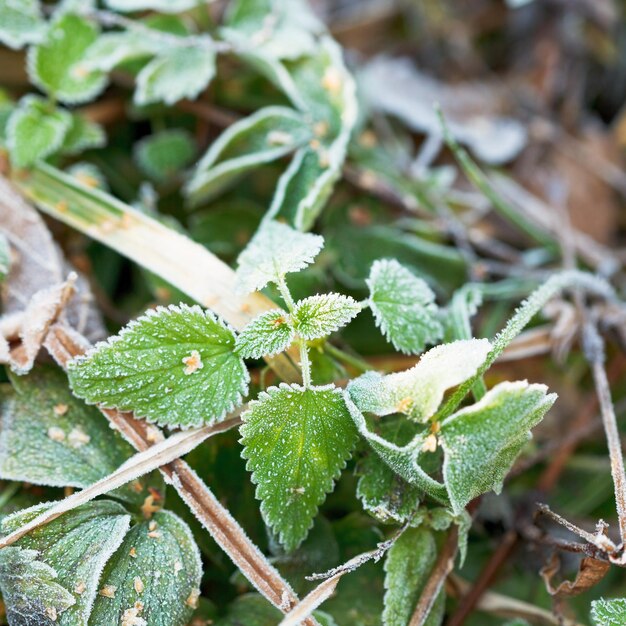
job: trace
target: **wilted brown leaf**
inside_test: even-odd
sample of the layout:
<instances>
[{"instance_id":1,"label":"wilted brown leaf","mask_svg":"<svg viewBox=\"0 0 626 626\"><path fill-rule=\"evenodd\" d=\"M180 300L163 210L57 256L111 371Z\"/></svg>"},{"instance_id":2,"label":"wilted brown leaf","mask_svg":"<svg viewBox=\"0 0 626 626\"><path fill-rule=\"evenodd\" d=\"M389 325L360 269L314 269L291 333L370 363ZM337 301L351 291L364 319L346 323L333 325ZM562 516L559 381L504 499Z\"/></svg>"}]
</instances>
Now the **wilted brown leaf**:
<instances>
[{"instance_id":1,"label":"wilted brown leaf","mask_svg":"<svg viewBox=\"0 0 626 626\"><path fill-rule=\"evenodd\" d=\"M561 561L557 553L554 552L549 562L542 569L540 573L546 585L548 592L553 596L561 597L578 595L586 591L594 586L604 578L610 568L610 564L608 562L595 559L591 557L586 557L582 559L576 576L573 581L567 580L563 581L555 587L553 583L553 579L560 570Z\"/></svg>"}]
</instances>

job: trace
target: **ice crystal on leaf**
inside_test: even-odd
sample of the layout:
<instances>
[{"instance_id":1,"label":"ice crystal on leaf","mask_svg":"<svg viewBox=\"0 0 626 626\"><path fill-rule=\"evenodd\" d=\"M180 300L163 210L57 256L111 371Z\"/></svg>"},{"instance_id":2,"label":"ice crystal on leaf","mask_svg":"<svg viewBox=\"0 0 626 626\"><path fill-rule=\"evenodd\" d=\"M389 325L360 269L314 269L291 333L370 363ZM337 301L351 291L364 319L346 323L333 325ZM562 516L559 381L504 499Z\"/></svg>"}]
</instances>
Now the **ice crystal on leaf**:
<instances>
[{"instance_id":1,"label":"ice crystal on leaf","mask_svg":"<svg viewBox=\"0 0 626 626\"><path fill-rule=\"evenodd\" d=\"M292 343L295 333L289 319L288 313L280 309L276 309L260 315L247 325L237 338L236 349L239 354L246 358L259 358L266 355L271 356L283 351Z\"/></svg>"},{"instance_id":2,"label":"ice crystal on leaf","mask_svg":"<svg viewBox=\"0 0 626 626\"><path fill-rule=\"evenodd\" d=\"M360 305L351 297L339 294L330 293L328 294L320 294L306 298L298 302L293 313L294 325L299 335L308 340L323 338L336 331L351 321L360 312Z\"/></svg>"}]
</instances>

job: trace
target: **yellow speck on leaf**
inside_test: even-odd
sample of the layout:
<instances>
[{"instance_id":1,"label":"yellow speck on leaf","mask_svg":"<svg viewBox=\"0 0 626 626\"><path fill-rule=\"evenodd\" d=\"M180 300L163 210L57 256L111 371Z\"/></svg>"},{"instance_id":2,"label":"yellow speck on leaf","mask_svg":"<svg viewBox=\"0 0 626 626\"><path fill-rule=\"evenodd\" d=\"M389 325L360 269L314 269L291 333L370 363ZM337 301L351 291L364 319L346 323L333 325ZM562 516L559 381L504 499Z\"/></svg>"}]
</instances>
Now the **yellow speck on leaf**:
<instances>
[{"instance_id":1,"label":"yellow speck on leaf","mask_svg":"<svg viewBox=\"0 0 626 626\"><path fill-rule=\"evenodd\" d=\"M58 442L63 442L66 437L64 432L61 428L55 427L50 427L47 432L47 436L52 440Z\"/></svg>"},{"instance_id":2,"label":"yellow speck on leaf","mask_svg":"<svg viewBox=\"0 0 626 626\"><path fill-rule=\"evenodd\" d=\"M116 593L117 587L113 585L106 585L99 591L99 595L109 598L114 598Z\"/></svg>"},{"instance_id":3,"label":"yellow speck on leaf","mask_svg":"<svg viewBox=\"0 0 626 626\"><path fill-rule=\"evenodd\" d=\"M142 580L138 575L137 577L135 577L133 582L133 586L136 592L139 594L143 593L144 589L144 584Z\"/></svg>"},{"instance_id":4,"label":"yellow speck on leaf","mask_svg":"<svg viewBox=\"0 0 626 626\"><path fill-rule=\"evenodd\" d=\"M56 405L55 405L53 409L55 415L58 416L62 416L66 414L69 408L67 404L64 404L60 403Z\"/></svg>"},{"instance_id":5,"label":"yellow speck on leaf","mask_svg":"<svg viewBox=\"0 0 626 626\"><path fill-rule=\"evenodd\" d=\"M196 350L192 350L191 354L183 358L182 361L185 366L184 373L186 375L190 375L203 368L203 364L199 352Z\"/></svg>"}]
</instances>

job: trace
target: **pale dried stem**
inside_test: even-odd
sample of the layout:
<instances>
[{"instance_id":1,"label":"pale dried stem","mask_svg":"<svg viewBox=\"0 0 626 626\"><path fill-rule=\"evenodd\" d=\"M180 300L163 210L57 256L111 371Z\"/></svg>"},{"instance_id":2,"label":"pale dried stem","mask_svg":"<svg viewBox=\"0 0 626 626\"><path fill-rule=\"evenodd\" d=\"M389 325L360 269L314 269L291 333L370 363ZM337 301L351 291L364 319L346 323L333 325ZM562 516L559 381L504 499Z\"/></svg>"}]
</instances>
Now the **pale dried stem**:
<instances>
[{"instance_id":1,"label":"pale dried stem","mask_svg":"<svg viewBox=\"0 0 626 626\"><path fill-rule=\"evenodd\" d=\"M208 487L184 461L177 459L159 468L166 479L172 485L194 514L252 585L275 606L285 613L298 603L298 598L291 587L250 539L229 512L217 499ZM100 409L114 427L139 451L148 450L163 435L156 427L133 417L132 413L118 411L114 409ZM62 367L71 359L85 352L86 344L77 340L76 333L58 325L52 328L46 344ZM307 626L319 626L315 618L309 617L301 623Z\"/></svg>"}]
</instances>

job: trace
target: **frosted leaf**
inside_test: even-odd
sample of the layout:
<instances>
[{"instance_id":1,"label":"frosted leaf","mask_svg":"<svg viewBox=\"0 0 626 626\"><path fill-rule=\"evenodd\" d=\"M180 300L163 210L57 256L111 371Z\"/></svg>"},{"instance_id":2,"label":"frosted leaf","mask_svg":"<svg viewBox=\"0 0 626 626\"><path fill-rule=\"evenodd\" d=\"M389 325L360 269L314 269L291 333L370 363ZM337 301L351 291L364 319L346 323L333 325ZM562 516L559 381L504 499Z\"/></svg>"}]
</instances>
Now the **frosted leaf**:
<instances>
[{"instance_id":1,"label":"frosted leaf","mask_svg":"<svg viewBox=\"0 0 626 626\"><path fill-rule=\"evenodd\" d=\"M438 316L438 308L434 301L435 295L424 280L414 275L394 259L386 259L373 262L367 284L370 291L370 303L377 325L388 340L400 351L414 354L422 352L426 344L434 344L443 336L443 327Z\"/></svg>"},{"instance_id":2,"label":"frosted leaf","mask_svg":"<svg viewBox=\"0 0 626 626\"><path fill-rule=\"evenodd\" d=\"M382 617L383 626L406 626L409 622L416 604L429 577L437 556L437 549L433 533L425 528L409 528L402 533L389 550L385 562L385 593L384 602L385 606Z\"/></svg>"},{"instance_id":3,"label":"frosted leaf","mask_svg":"<svg viewBox=\"0 0 626 626\"><path fill-rule=\"evenodd\" d=\"M98 581L104 565L120 545L129 528L130 516L121 505L109 500L90 502L69 512L45 525L35 529L18 541L15 545L28 551L33 550L37 552L37 559L57 572L56 582L72 593L75 602L59 616L58 623L62 626L87 623L98 588ZM52 503L44 503L11 515L2 521L2 530L6 533L14 531L50 507ZM4 575L0 580L0 585L5 586ZM80 593L75 591L78 586Z\"/></svg>"},{"instance_id":4,"label":"frosted leaf","mask_svg":"<svg viewBox=\"0 0 626 626\"><path fill-rule=\"evenodd\" d=\"M13 164L17 167L29 167L37 161L45 158L60 148L67 133L71 126L71 115L67 112L53 107L45 100L37 96L28 95L21 99L18 105L11 114L7 124L7 144Z\"/></svg>"},{"instance_id":5,"label":"frosted leaf","mask_svg":"<svg viewBox=\"0 0 626 626\"><path fill-rule=\"evenodd\" d=\"M294 325L299 335L305 339L310 340L326 337L351 321L360 311L361 307L352 297L333 293L310 296L297 303L293 313Z\"/></svg>"},{"instance_id":6,"label":"frosted leaf","mask_svg":"<svg viewBox=\"0 0 626 626\"><path fill-rule=\"evenodd\" d=\"M110 428L106 419L95 408L87 406L72 395L67 385L67 378L58 368L51 366L39 366L26 376L10 375L13 389L7 386L0 387L0 477L4 480L25 481L36 485L86 487L113 472L134 454L133 448L115 431ZM116 490L115 496L140 505L147 496L146 479L141 480ZM152 486L162 489L160 478L152 479Z\"/></svg>"},{"instance_id":7,"label":"frosted leaf","mask_svg":"<svg viewBox=\"0 0 626 626\"><path fill-rule=\"evenodd\" d=\"M205 0L105 0L105 4L111 9L121 12L129 12L150 10L162 13L180 13L189 10L202 3Z\"/></svg>"},{"instance_id":8,"label":"frosted leaf","mask_svg":"<svg viewBox=\"0 0 626 626\"><path fill-rule=\"evenodd\" d=\"M288 552L294 550L307 535L317 511L349 457L356 439L356 430L348 412L340 390L332 386L304 388L298 385L281 384L261 393L242 417L244 422L241 428L244 458L248 459L247 467L252 473L252 481L257 484L256 496L262 501L261 512L266 523L276 534Z\"/></svg>"},{"instance_id":9,"label":"frosted leaf","mask_svg":"<svg viewBox=\"0 0 626 626\"><path fill-rule=\"evenodd\" d=\"M398 412L405 414L418 421L425 421L435 413L440 404L447 389L458 385L471 377L482 364L491 348L490 342L485 339L469 339L439 345L422 355L418 364L409 370L384 376L376 372L368 372L350 383L348 387L351 398L360 410L382 416Z\"/></svg>"},{"instance_id":10,"label":"frosted leaf","mask_svg":"<svg viewBox=\"0 0 626 626\"><path fill-rule=\"evenodd\" d=\"M410 484L415 485L439 502L446 503L448 498L445 486L430 476L421 464L421 451L427 432L417 432L411 440L404 445L399 445L370 430L363 412L358 408L352 399L349 391L344 391L344 398L350 414L360 434L384 462L397 474ZM417 424L411 422L414 428L418 428Z\"/></svg>"},{"instance_id":11,"label":"frosted leaf","mask_svg":"<svg viewBox=\"0 0 626 626\"><path fill-rule=\"evenodd\" d=\"M287 273L299 271L311 263L323 247L323 236L299 232L284 224L273 221L267 221L260 228L238 258L237 281L237 286L241 292L247 293L259 290L266 286L269 282L275 282Z\"/></svg>"},{"instance_id":12,"label":"frosted leaf","mask_svg":"<svg viewBox=\"0 0 626 626\"><path fill-rule=\"evenodd\" d=\"M99 589L114 589L114 593L106 595L97 594L90 619L91 624L118 624L121 616L130 609L140 609L135 616L142 619L151 626L184 626L189 623L197 603L202 572L202 566L199 552L189 528L179 517L169 512L164 511L155 513L150 522L144 521L133 526L118 549L106 565L99 583Z\"/></svg>"},{"instance_id":13,"label":"frosted leaf","mask_svg":"<svg viewBox=\"0 0 626 626\"><path fill-rule=\"evenodd\" d=\"M259 315L246 326L237 337L236 350L242 357L258 359L265 355L270 356L280 353L292 344L295 334L288 313L280 309L276 309Z\"/></svg>"},{"instance_id":14,"label":"frosted leaf","mask_svg":"<svg viewBox=\"0 0 626 626\"><path fill-rule=\"evenodd\" d=\"M235 337L231 329L209 312L198 307L181 304L180 306L158 307L126 326L118 335L98 344L85 355L70 362L68 374L74 394L90 403L97 403L106 407L134 411L137 415L162 425L188 427L219 421L241 403L242 397L247 391L249 376L242 359L234 352ZM189 374L189 359L196 351L202 364Z\"/></svg>"},{"instance_id":15,"label":"frosted leaf","mask_svg":"<svg viewBox=\"0 0 626 626\"><path fill-rule=\"evenodd\" d=\"M66 610L75 603L75 599L69 591L59 584L57 573L53 568L38 559L38 553L34 550L24 549L14 546L7 546L0 551L0 588L6 609L6 616L9 624L17 624L21 626L53 626Z\"/></svg>"},{"instance_id":16,"label":"frosted leaf","mask_svg":"<svg viewBox=\"0 0 626 626\"><path fill-rule=\"evenodd\" d=\"M103 127L98 124L87 119L82 115L74 112L71 116L71 125L66 134L63 141L62 148L63 153L72 155L77 154L85 150L103 147L106 143L106 138Z\"/></svg>"},{"instance_id":17,"label":"frosted leaf","mask_svg":"<svg viewBox=\"0 0 626 626\"><path fill-rule=\"evenodd\" d=\"M0 42L13 49L19 49L28 44L36 43L41 40L45 32L45 22L42 16L39 1L35 0L0 0Z\"/></svg>"},{"instance_id":18,"label":"frosted leaf","mask_svg":"<svg viewBox=\"0 0 626 626\"><path fill-rule=\"evenodd\" d=\"M312 135L310 125L306 123L304 116L290 108L278 106L269 106L261 109L253 114L230 125L213 143L198 164L193 176L186 186L186 192L193 205L213 198L237 181L245 173L262 165L276 160L288 154L309 141Z\"/></svg>"},{"instance_id":19,"label":"frosted leaf","mask_svg":"<svg viewBox=\"0 0 626 626\"><path fill-rule=\"evenodd\" d=\"M607 599L603 599L592 601L591 616L595 626L623 626L626 622L626 598Z\"/></svg>"},{"instance_id":20,"label":"frosted leaf","mask_svg":"<svg viewBox=\"0 0 626 626\"><path fill-rule=\"evenodd\" d=\"M86 51L97 39L99 31L94 23L78 15L70 13L63 13L51 22L43 42L29 49L28 60L28 72L32 83L59 101L69 104L77 104L92 100L103 91L107 83L107 76L99 71L88 71L78 65Z\"/></svg>"},{"instance_id":21,"label":"frosted leaf","mask_svg":"<svg viewBox=\"0 0 626 626\"><path fill-rule=\"evenodd\" d=\"M163 43L156 34L152 36L144 31L140 33L135 31L122 31L118 32L107 32L100 35L88 48L77 66L80 70L90 72L95 70L105 72L109 72L118 66L129 61L146 59L161 51Z\"/></svg>"},{"instance_id":22,"label":"frosted leaf","mask_svg":"<svg viewBox=\"0 0 626 626\"><path fill-rule=\"evenodd\" d=\"M453 508L457 513L462 511L466 504L478 496L490 490L500 492L503 480L522 448L531 437L530 431L544 416L556 399L556 394L548 394L546 385L530 384L524 381L502 383L491 389L477 404L461 409L441 423L440 441L444 451L443 475Z\"/></svg>"},{"instance_id":23,"label":"frosted leaf","mask_svg":"<svg viewBox=\"0 0 626 626\"><path fill-rule=\"evenodd\" d=\"M195 151L195 145L193 139L188 132L181 129L169 129L144 138L135 146L134 155L136 160L142 171L153 179L161 182L170 178L188 165L193 158Z\"/></svg>"},{"instance_id":24,"label":"frosted leaf","mask_svg":"<svg viewBox=\"0 0 626 626\"><path fill-rule=\"evenodd\" d=\"M162 102L168 105L172 105L183 99L195 99L207 86L215 74L215 54L205 47L180 46L167 49L150 61L138 74L134 100L137 105L145 105L157 102Z\"/></svg>"}]
</instances>

